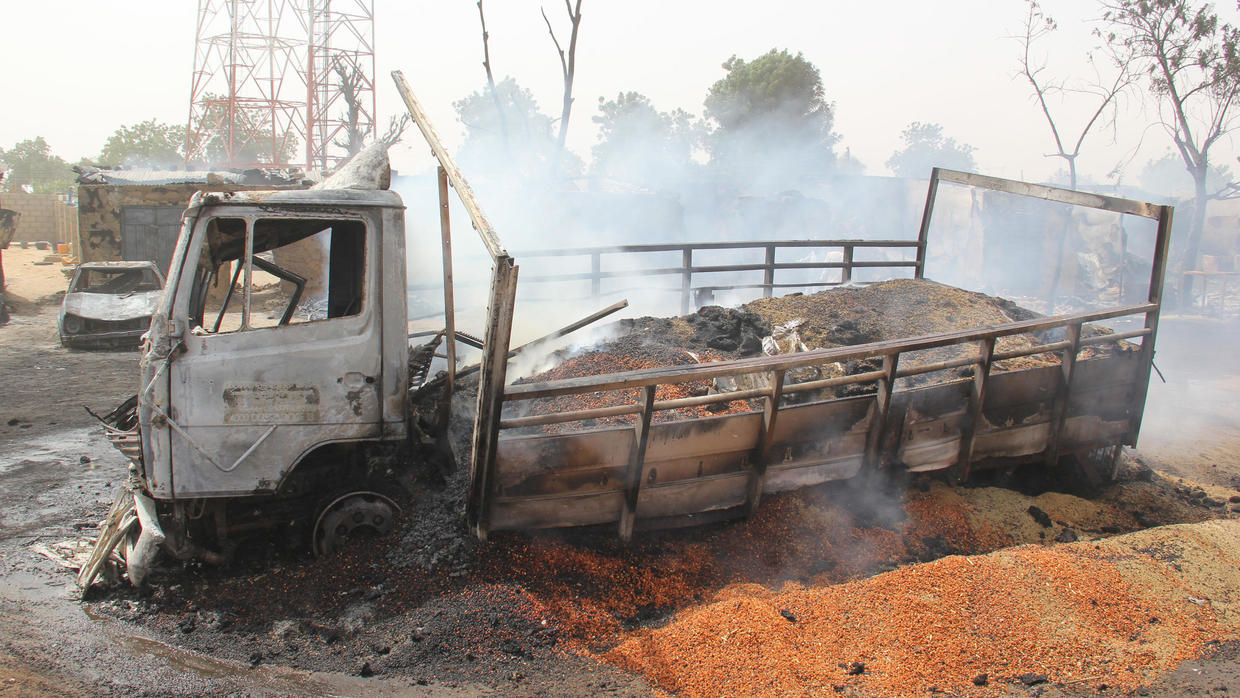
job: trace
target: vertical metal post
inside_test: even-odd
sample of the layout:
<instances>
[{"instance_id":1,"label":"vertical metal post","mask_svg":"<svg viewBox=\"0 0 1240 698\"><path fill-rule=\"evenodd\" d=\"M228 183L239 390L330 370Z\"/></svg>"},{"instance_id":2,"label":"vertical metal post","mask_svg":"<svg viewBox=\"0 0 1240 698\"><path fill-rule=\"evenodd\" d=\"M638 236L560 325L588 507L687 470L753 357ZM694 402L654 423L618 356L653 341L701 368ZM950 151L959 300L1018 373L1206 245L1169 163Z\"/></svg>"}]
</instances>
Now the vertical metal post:
<instances>
[{"instance_id":1,"label":"vertical metal post","mask_svg":"<svg viewBox=\"0 0 1240 698\"><path fill-rule=\"evenodd\" d=\"M1081 323L1075 323L1067 327L1069 347L1063 351L1059 381L1052 407L1048 440L1043 463L1048 467L1052 466L1057 462L1060 455L1060 445L1069 407L1076 357L1080 347Z\"/></svg>"},{"instance_id":2,"label":"vertical metal post","mask_svg":"<svg viewBox=\"0 0 1240 698\"><path fill-rule=\"evenodd\" d=\"M456 365L456 345L454 307L454 292L449 199L447 172L443 167L438 166L438 186L441 228L444 302L446 343L446 358L448 366L447 389L449 399L454 393Z\"/></svg>"},{"instance_id":3,"label":"vertical metal post","mask_svg":"<svg viewBox=\"0 0 1240 698\"><path fill-rule=\"evenodd\" d=\"M763 290L763 295L766 299L772 297L773 293L775 259L776 249L774 245L766 245L765 252Z\"/></svg>"},{"instance_id":4,"label":"vertical metal post","mask_svg":"<svg viewBox=\"0 0 1240 698\"><path fill-rule=\"evenodd\" d=\"M1146 314L1145 327L1150 333L1142 338L1139 362L1133 386L1133 412L1129 435L1129 445L1136 446L1147 397L1151 368L1155 353L1155 343L1164 290L1166 268L1173 214L1173 207L1163 205L1160 212L1150 282L1148 301L1160 307Z\"/></svg>"},{"instance_id":5,"label":"vertical metal post","mask_svg":"<svg viewBox=\"0 0 1240 698\"><path fill-rule=\"evenodd\" d=\"M884 376L877 381L877 389L874 405L871 411L871 421L867 434L867 441L864 466L872 470L881 466L881 452L883 437L886 431L886 425L898 362L898 354L884 356L882 369Z\"/></svg>"},{"instance_id":6,"label":"vertical metal post","mask_svg":"<svg viewBox=\"0 0 1240 698\"><path fill-rule=\"evenodd\" d=\"M591 256L591 293L593 299L598 299L601 293L601 253L597 252L593 252Z\"/></svg>"},{"instance_id":7,"label":"vertical metal post","mask_svg":"<svg viewBox=\"0 0 1240 698\"><path fill-rule=\"evenodd\" d=\"M746 515L752 515L758 507L764 487L765 476L770 457L784 383L785 371L780 368L768 373L768 381L770 385L770 392L765 399L762 429L750 472L746 509Z\"/></svg>"},{"instance_id":8,"label":"vertical metal post","mask_svg":"<svg viewBox=\"0 0 1240 698\"><path fill-rule=\"evenodd\" d=\"M692 262L693 251L691 247L685 247L682 251L682 270L681 281L682 285L681 294L681 315L687 314L693 310L692 293L691 287L692 283Z\"/></svg>"},{"instance_id":9,"label":"vertical metal post","mask_svg":"<svg viewBox=\"0 0 1240 698\"><path fill-rule=\"evenodd\" d=\"M619 534L622 540L627 541L631 540L642 481L642 478L657 385L643 387L642 406L639 422L635 427L635 443L625 476L625 500L619 523Z\"/></svg>"},{"instance_id":10,"label":"vertical metal post","mask_svg":"<svg viewBox=\"0 0 1240 698\"><path fill-rule=\"evenodd\" d=\"M843 254L843 266L841 270L841 284L847 284L851 282L852 277L854 253L854 246L845 244Z\"/></svg>"},{"instance_id":11,"label":"vertical metal post","mask_svg":"<svg viewBox=\"0 0 1240 698\"><path fill-rule=\"evenodd\" d=\"M242 331L250 329L251 309L251 296L253 289L253 273L254 219L246 219L246 226L244 276L243 314L241 327Z\"/></svg>"},{"instance_id":12,"label":"vertical metal post","mask_svg":"<svg viewBox=\"0 0 1240 698\"><path fill-rule=\"evenodd\" d=\"M918 237L915 273L915 278L923 279L924 275L929 227L930 227L940 176L940 168L934 167L932 171L927 193L926 201Z\"/></svg>"},{"instance_id":13,"label":"vertical metal post","mask_svg":"<svg viewBox=\"0 0 1240 698\"><path fill-rule=\"evenodd\" d=\"M983 416L983 408L988 380L991 368L995 343L994 336L982 340L977 362L973 368L973 377L969 399L969 411L961 426L960 445L956 464L949 471L949 480L955 485L965 481L969 477L977 430Z\"/></svg>"}]
</instances>

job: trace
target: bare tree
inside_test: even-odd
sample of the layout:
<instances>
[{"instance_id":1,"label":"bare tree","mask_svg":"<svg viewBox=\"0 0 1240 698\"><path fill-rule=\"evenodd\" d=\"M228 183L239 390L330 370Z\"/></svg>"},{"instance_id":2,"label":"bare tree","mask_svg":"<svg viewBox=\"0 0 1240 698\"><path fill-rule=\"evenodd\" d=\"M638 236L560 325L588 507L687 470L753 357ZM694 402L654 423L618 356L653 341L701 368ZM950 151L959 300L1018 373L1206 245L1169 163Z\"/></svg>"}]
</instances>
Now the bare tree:
<instances>
[{"instance_id":1,"label":"bare tree","mask_svg":"<svg viewBox=\"0 0 1240 698\"><path fill-rule=\"evenodd\" d=\"M1194 182L1195 197L1187 247L1182 262L1190 268L1196 267L1205 218L1205 207L1211 196L1207 186L1210 148L1238 125L1234 108L1240 89L1240 30L1221 22L1209 4L1193 5L1190 0L1102 0L1103 19L1107 24L1105 37L1115 52L1117 62L1144 72L1149 79L1152 94L1158 101L1160 122L1169 134ZM1186 282L1185 296L1191 295L1191 280Z\"/></svg>"},{"instance_id":2,"label":"bare tree","mask_svg":"<svg viewBox=\"0 0 1240 698\"><path fill-rule=\"evenodd\" d=\"M366 140L372 136L373 128L368 124L363 126L361 122L363 107L360 97L364 78L360 70L354 68L350 69L338 62L332 67L339 80L341 96L347 106L343 127L343 138L332 142L338 147L345 149L349 158L361 151L365 145ZM389 147L399 141L410 124L410 118L407 113L390 118L387 130L376 137L376 141L385 143Z\"/></svg>"},{"instance_id":3,"label":"bare tree","mask_svg":"<svg viewBox=\"0 0 1240 698\"><path fill-rule=\"evenodd\" d=\"M348 67L340 62L335 62L332 67L338 78L341 96L346 105L343 138L333 142L335 146L345 149L349 158L355 155L363 148L366 137L370 135L371 126L361 126L361 119L363 108L360 97L364 77L359 69Z\"/></svg>"},{"instance_id":4,"label":"bare tree","mask_svg":"<svg viewBox=\"0 0 1240 698\"><path fill-rule=\"evenodd\" d=\"M1033 48L1036 42L1058 29L1055 20L1043 12L1036 0L1027 0L1028 9L1023 35L1017 38L1021 46L1020 65L1021 74L1030 85L1053 136L1056 151L1047 156L1062 158L1068 167L1070 189L1075 189L1078 183L1077 162L1084 141L1092 129L1104 120L1104 116L1109 112L1109 123L1114 124L1117 99L1132 82L1132 74L1126 64L1119 64L1111 78L1104 81L1092 54L1088 56L1088 61L1095 74L1095 80L1086 84L1070 85L1064 80L1047 77L1045 62L1035 59ZM1057 121L1047 100L1057 95L1063 97L1074 95L1089 95L1096 105L1086 122L1080 127L1070 145L1060 127L1062 120Z\"/></svg>"},{"instance_id":5,"label":"bare tree","mask_svg":"<svg viewBox=\"0 0 1240 698\"><path fill-rule=\"evenodd\" d=\"M477 4L481 26L484 60L483 65L487 79L488 90L491 97L497 114L500 127L503 147L506 153L508 149L508 131L506 118L502 103L497 92L489 52L489 33L486 27L485 17L483 7L483 0L477 0Z\"/></svg>"},{"instance_id":6,"label":"bare tree","mask_svg":"<svg viewBox=\"0 0 1240 698\"><path fill-rule=\"evenodd\" d=\"M409 114L405 113L390 118L388 127L384 134L378 137L378 141L383 143L389 147L399 141L410 124L411 120Z\"/></svg>"},{"instance_id":7,"label":"bare tree","mask_svg":"<svg viewBox=\"0 0 1240 698\"><path fill-rule=\"evenodd\" d=\"M576 66L576 60L575 55L577 44L580 23L582 18L581 9L582 0L575 0L575 6L571 0L565 0L565 6L571 25L571 33L567 52L562 48L544 8L542 15L556 49L561 64L564 86L561 118L559 123L558 140L561 153L565 147L567 132L573 101L572 92Z\"/></svg>"}]
</instances>

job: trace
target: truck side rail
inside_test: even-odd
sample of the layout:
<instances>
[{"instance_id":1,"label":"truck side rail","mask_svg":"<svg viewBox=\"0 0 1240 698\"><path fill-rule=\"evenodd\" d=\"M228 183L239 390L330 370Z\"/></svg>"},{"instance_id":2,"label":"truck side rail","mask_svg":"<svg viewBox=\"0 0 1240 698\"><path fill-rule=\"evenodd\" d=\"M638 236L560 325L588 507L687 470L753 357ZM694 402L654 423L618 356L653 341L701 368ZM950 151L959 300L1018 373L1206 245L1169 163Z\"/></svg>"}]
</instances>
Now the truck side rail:
<instances>
[{"instance_id":1,"label":"truck side rail","mask_svg":"<svg viewBox=\"0 0 1240 698\"><path fill-rule=\"evenodd\" d=\"M630 289L602 287L604 281L649 279L656 276L673 277L678 283L652 289L648 283L641 284L641 289L663 291L679 295L681 314L692 312L702 294L718 291L760 290L762 297L771 297L776 290L817 290L854 282L854 269L881 269L896 273L905 268L914 276L924 265L919 258L866 260L856 258L856 251L862 249L882 252L922 250L918 240L888 240L830 239L826 240L793 240L662 243L598 246L524 251L520 253L523 260L544 259L566 260L564 266L584 267L588 259L589 271L540 273L526 269L522 277L523 284L559 284L589 280L590 291L574 295L559 287L546 298L523 296L522 302L585 300L600 301L603 297L623 294ZM753 260L730 264L701 263L694 253L719 250L754 251ZM695 275L754 272L762 271L762 281L722 282L695 285ZM824 261L778 261L780 251L799 249L823 252ZM818 281L781 281L788 276L778 273L794 270L824 272ZM646 264L652 254L680 252L680 264L671 266ZM411 292L439 291L439 284L413 284L408 287ZM426 319L442 315L437 312L414 319ZM831 280L827 280L825 272L838 270Z\"/></svg>"},{"instance_id":2,"label":"truck side rail","mask_svg":"<svg viewBox=\"0 0 1240 698\"><path fill-rule=\"evenodd\" d=\"M631 537L639 512L642 490L656 469L646 462L655 412L744 400L761 400L754 450L742 460L749 468L744 507L752 511L764 491L767 471L787 458L776 430L785 411L807 408L804 403L785 404L784 396L850 386L873 385L864 422L863 468L876 469L885 465L884 453L891 450L888 436L909 427L906 414L889 418L897 379L968 366L967 388L960 406L966 414L957 419L958 437L951 442L949 478L957 482L967 478L976 459L975 449L979 433L987 432L982 410L997 361L1049 353L1059 357L1059 379L1052 383L1048 423L1040 437L1037 457L1051 464L1061 456L1069 414L1080 380L1073 380L1080 352L1088 346L1137 340L1144 345L1150 344L1150 328L1083 337L1084 324L1120 317L1157 314L1157 304L1143 304L981 328L795 354L643 370L509 386L504 401L516 406L536 399L638 390L637 399L631 403L599 408L554 411L502 419L500 429L514 430L625 415L635 416L623 483L623 508L617 516L621 538ZM766 375L764 387L675 399L655 400L659 386L744 375ZM788 378L795 369L863 359L881 359L881 369L823 379L794 382ZM1121 403L1145 393L1141 363L1120 360L1110 391ZM978 349L958 359L902 367L901 357L921 349L974 344ZM994 350L999 338L1035 332L1057 339L1003 352ZM589 431L514 438L560 440L564 452L588 450ZM532 493L525 501L529 507L546 506L550 500L561 499L560 510L567 511L577 494L557 494L552 490ZM1134 443L1140 412L1132 421L1108 432L1096 446L1111 446L1114 439ZM517 512L523 506L519 497L496 498L496 504L504 503ZM806 437L828 452L833 448L828 435ZM706 488L709 484L683 482L686 487ZM1070 439L1069 447L1080 451L1079 439ZM717 420L742 420L743 416L730 415ZM859 398L832 398L828 403ZM1085 390L1099 392L1093 382ZM702 513L691 508L683 513Z\"/></svg>"}]
</instances>

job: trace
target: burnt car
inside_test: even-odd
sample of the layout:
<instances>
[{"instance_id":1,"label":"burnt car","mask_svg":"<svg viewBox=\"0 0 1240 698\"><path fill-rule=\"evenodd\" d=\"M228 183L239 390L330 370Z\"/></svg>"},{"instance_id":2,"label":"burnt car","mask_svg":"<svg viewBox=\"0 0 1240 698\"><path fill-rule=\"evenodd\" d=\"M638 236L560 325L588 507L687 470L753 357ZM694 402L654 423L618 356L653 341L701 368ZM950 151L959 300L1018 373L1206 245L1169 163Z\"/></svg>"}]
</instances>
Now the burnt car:
<instances>
[{"instance_id":1,"label":"burnt car","mask_svg":"<svg viewBox=\"0 0 1240 698\"><path fill-rule=\"evenodd\" d=\"M137 348L141 337L149 328L152 314L156 311L164 285L163 277L154 262L86 262L76 268L63 301L58 324L61 343L67 347L108 347Z\"/></svg>"}]
</instances>

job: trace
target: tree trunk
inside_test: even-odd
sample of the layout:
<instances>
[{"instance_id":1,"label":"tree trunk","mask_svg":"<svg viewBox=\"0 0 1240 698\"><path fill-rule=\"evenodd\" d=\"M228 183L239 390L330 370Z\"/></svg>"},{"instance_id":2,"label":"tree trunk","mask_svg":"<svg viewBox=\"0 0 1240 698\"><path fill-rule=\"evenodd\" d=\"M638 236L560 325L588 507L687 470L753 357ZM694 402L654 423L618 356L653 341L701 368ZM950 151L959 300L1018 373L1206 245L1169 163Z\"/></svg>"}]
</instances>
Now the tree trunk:
<instances>
[{"instance_id":1,"label":"tree trunk","mask_svg":"<svg viewBox=\"0 0 1240 698\"><path fill-rule=\"evenodd\" d=\"M6 303L5 282L3 270L3 264L2 251L0 251L0 325L6 324L10 319Z\"/></svg>"},{"instance_id":2,"label":"tree trunk","mask_svg":"<svg viewBox=\"0 0 1240 698\"><path fill-rule=\"evenodd\" d=\"M1198 259L1201 241L1203 235L1208 193L1206 185L1206 166L1191 170L1194 180L1195 197L1185 254L1181 261L1181 271L1195 270L1198 268ZM1181 293L1180 305L1186 308L1191 305L1193 294L1193 276L1184 276L1183 286Z\"/></svg>"}]
</instances>

